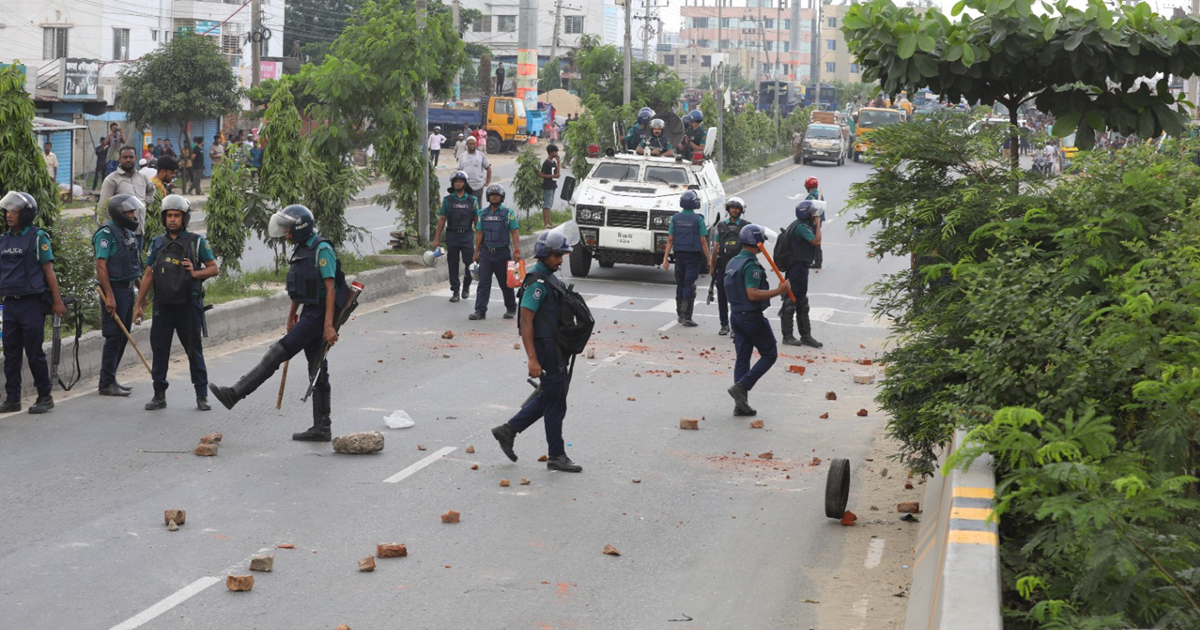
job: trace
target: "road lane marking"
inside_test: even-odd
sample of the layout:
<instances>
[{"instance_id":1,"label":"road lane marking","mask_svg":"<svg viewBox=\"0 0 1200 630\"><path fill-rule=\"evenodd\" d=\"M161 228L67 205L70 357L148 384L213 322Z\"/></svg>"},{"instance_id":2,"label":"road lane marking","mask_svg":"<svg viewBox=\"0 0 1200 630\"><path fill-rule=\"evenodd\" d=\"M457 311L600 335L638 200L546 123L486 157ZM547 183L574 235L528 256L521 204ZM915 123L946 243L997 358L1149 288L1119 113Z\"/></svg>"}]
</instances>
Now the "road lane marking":
<instances>
[{"instance_id":1,"label":"road lane marking","mask_svg":"<svg viewBox=\"0 0 1200 630\"><path fill-rule=\"evenodd\" d=\"M605 310L610 309L631 299L624 296L614 295L598 294L586 301L590 309Z\"/></svg>"},{"instance_id":2,"label":"road lane marking","mask_svg":"<svg viewBox=\"0 0 1200 630\"><path fill-rule=\"evenodd\" d=\"M397 483L439 460L448 454L456 450L456 447L447 446L437 451L388 478L382 481L385 483Z\"/></svg>"},{"instance_id":3,"label":"road lane marking","mask_svg":"<svg viewBox=\"0 0 1200 630\"><path fill-rule=\"evenodd\" d=\"M855 615L864 619L863 623L858 625L857 630L862 630L865 626L865 621L869 608L869 595L864 593L862 597L852 608L852 613Z\"/></svg>"},{"instance_id":4,"label":"road lane marking","mask_svg":"<svg viewBox=\"0 0 1200 630\"><path fill-rule=\"evenodd\" d=\"M885 545L885 540L880 538L871 539L864 563L864 568L868 569L872 569L878 566L881 562Z\"/></svg>"},{"instance_id":5,"label":"road lane marking","mask_svg":"<svg viewBox=\"0 0 1200 630\"><path fill-rule=\"evenodd\" d=\"M657 329L660 332L665 332L673 327L678 324L678 320L675 320Z\"/></svg>"},{"instance_id":6,"label":"road lane marking","mask_svg":"<svg viewBox=\"0 0 1200 630\"><path fill-rule=\"evenodd\" d=\"M114 626L109 630L133 630L138 628L174 607L222 580L218 577L205 577L197 580L172 594L150 607L118 625Z\"/></svg>"},{"instance_id":7,"label":"road lane marking","mask_svg":"<svg viewBox=\"0 0 1200 630\"><path fill-rule=\"evenodd\" d=\"M656 312L671 313L676 312L678 305L671 300L664 300L650 309L648 310L651 312Z\"/></svg>"}]
</instances>

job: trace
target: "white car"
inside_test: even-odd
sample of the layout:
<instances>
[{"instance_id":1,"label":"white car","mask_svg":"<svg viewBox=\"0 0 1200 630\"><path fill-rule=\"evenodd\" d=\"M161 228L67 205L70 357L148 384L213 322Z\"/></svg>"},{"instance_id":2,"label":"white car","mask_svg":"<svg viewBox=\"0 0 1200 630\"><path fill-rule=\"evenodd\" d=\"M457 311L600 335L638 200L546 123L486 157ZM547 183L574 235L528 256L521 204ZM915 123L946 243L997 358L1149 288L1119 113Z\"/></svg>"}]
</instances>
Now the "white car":
<instances>
[{"instance_id":1,"label":"white car","mask_svg":"<svg viewBox=\"0 0 1200 630\"><path fill-rule=\"evenodd\" d=\"M585 278L590 272L592 260L596 259L602 268L612 267L616 263L653 266L661 264L668 236L667 230L674 214L680 211L679 198L686 190L694 190L701 198L701 207L697 212L709 226L725 204L725 193L714 163L709 159L716 136L716 129L709 127L704 158L696 161L665 157L654 157L625 153L602 157L596 150L589 153L588 161L593 167L589 175L576 185L570 200L581 239L569 257L571 275Z\"/></svg>"}]
</instances>

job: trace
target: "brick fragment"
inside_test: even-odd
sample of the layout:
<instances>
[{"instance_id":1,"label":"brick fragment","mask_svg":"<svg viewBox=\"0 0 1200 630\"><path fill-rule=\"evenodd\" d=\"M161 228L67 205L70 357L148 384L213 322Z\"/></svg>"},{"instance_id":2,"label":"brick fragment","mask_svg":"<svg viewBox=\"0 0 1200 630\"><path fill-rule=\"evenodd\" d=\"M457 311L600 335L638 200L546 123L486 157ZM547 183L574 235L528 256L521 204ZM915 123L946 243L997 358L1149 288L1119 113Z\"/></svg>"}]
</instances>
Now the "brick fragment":
<instances>
[{"instance_id":1,"label":"brick fragment","mask_svg":"<svg viewBox=\"0 0 1200 630\"><path fill-rule=\"evenodd\" d=\"M520 485L530 485L531 481L529 478L525 478L523 477L519 480Z\"/></svg>"},{"instance_id":2,"label":"brick fragment","mask_svg":"<svg viewBox=\"0 0 1200 630\"><path fill-rule=\"evenodd\" d=\"M865 373L858 373L853 376L854 383L859 384L871 384L875 382L875 377L873 374Z\"/></svg>"},{"instance_id":3,"label":"brick fragment","mask_svg":"<svg viewBox=\"0 0 1200 630\"><path fill-rule=\"evenodd\" d=\"M795 373L801 375L805 374L806 368L805 366L797 365L788 365L788 372Z\"/></svg>"},{"instance_id":4,"label":"brick fragment","mask_svg":"<svg viewBox=\"0 0 1200 630\"><path fill-rule=\"evenodd\" d=\"M399 543L379 543L377 547L376 557L381 558L385 558L406 557L408 552L405 544Z\"/></svg>"},{"instance_id":5,"label":"brick fragment","mask_svg":"<svg viewBox=\"0 0 1200 630\"><path fill-rule=\"evenodd\" d=\"M294 544L283 543L285 544L281 544L277 545L277 548L282 549L295 549L295 548Z\"/></svg>"},{"instance_id":6,"label":"brick fragment","mask_svg":"<svg viewBox=\"0 0 1200 630\"><path fill-rule=\"evenodd\" d=\"M217 456L218 446L215 442L210 444L200 443L194 451L194 454L198 456Z\"/></svg>"},{"instance_id":7,"label":"brick fragment","mask_svg":"<svg viewBox=\"0 0 1200 630\"><path fill-rule=\"evenodd\" d=\"M460 513L454 510L450 510L445 514L441 515L441 519L443 523L448 524L458 524L460 521Z\"/></svg>"},{"instance_id":8,"label":"brick fragment","mask_svg":"<svg viewBox=\"0 0 1200 630\"><path fill-rule=\"evenodd\" d=\"M272 572L274 556L272 555L253 556L250 562L249 568L251 571Z\"/></svg>"},{"instance_id":9,"label":"brick fragment","mask_svg":"<svg viewBox=\"0 0 1200 630\"><path fill-rule=\"evenodd\" d=\"M589 359L594 359L595 357L595 351L594 347L588 347L586 351L586 357Z\"/></svg>"},{"instance_id":10,"label":"brick fragment","mask_svg":"<svg viewBox=\"0 0 1200 630\"><path fill-rule=\"evenodd\" d=\"M449 340L454 338L454 334L452 331L448 330L440 336L444 339Z\"/></svg>"},{"instance_id":11,"label":"brick fragment","mask_svg":"<svg viewBox=\"0 0 1200 630\"><path fill-rule=\"evenodd\" d=\"M179 528L177 524L174 520L169 520L171 521L168 521L167 527L169 531L177 531Z\"/></svg>"},{"instance_id":12,"label":"brick fragment","mask_svg":"<svg viewBox=\"0 0 1200 630\"><path fill-rule=\"evenodd\" d=\"M621 556L620 552L614 547L610 544L606 544L603 550L603 554L607 555L616 556Z\"/></svg>"},{"instance_id":13,"label":"brick fragment","mask_svg":"<svg viewBox=\"0 0 1200 630\"><path fill-rule=\"evenodd\" d=\"M500 487L509 487L511 482L507 479L501 479L499 483Z\"/></svg>"},{"instance_id":14,"label":"brick fragment","mask_svg":"<svg viewBox=\"0 0 1200 630\"><path fill-rule=\"evenodd\" d=\"M905 502L897 504L897 513L907 513L912 514L920 512L920 502Z\"/></svg>"},{"instance_id":15,"label":"brick fragment","mask_svg":"<svg viewBox=\"0 0 1200 630\"><path fill-rule=\"evenodd\" d=\"M352 630L352 628L346 624L344 623L343 623L338 626L334 629L337 630Z\"/></svg>"},{"instance_id":16,"label":"brick fragment","mask_svg":"<svg viewBox=\"0 0 1200 630\"><path fill-rule=\"evenodd\" d=\"M822 414L818 417L821 419L828 419L829 417L829 412L828 414L827 412Z\"/></svg>"},{"instance_id":17,"label":"brick fragment","mask_svg":"<svg viewBox=\"0 0 1200 630\"><path fill-rule=\"evenodd\" d=\"M812 466L817 466L821 464L822 463L822 459L818 457L813 457L810 462L811 467Z\"/></svg>"},{"instance_id":18,"label":"brick fragment","mask_svg":"<svg viewBox=\"0 0 1200 630\"><path fill-rule=\"evenodd\" d=\"M834 391L830 391L825 394L826 400L832 401L837 400L837 395Z\"/></svg>"},{"instance_id":19,"label":"brick fragment","mask_svg":"<svg viewBox=\"0 0 1200 630\"><path fill-rule=\"evenodd\" d=\"M543 455L539 457L537 461L540 462L546 462L548 461L548 457L547 455Z\"/></svg>"},{"instance_id":20,"label":"brick fragment","mask_svg":"<svg viewBox=\"0 0 1200 630\"><path fill-rule=\"evenodd\" d=\"M773 453L769 451L767 452L761 453L759 456L760 459L764 459L769 460L773 459Z\"/></svg>"},{"instance_id":21,"label":"brick fragment","mask_svg":"<svg viewBox=\"0 0 1200 630\"><path fill-rule=\"evenodd\" d=\"M847 510L844 513L842 518L840 522L842 526L851 526L855 524L857 517L853 512Z\"/></svg>"},{"instance_id":22,"label":"brick fragment","mask_svg":"<svg viewBox=\"0 0 1200 630\"><path fill-rule=\"evenodd\" d=\"M185 524L186 518L186 510L169 509L164 511L164 524L174 520L177 525L181 525Z\"/></svg>"},{"instance_id":23,"label":"brick fragment","mask_svg":"<svg viewBox=\"0 0 1200 630\"><path fill-rule=\"evenodd\" d=\"M857 416L861 417L865 417L868 415L868 411L865 409L861 409L857 412Z\"/></svg>"},{"instance_id":24,"label":"brick fragment","mask_svg":"<svg viewBox=\"0 0 1200 630\"><path fill-rule=\"evenodd\" d=\"M868 366L872 365L872 360L870 359L860 359L856 362L861 365Z\"/></svg>"},{"instance_id":25,"label":"brick fragment","mask_svg":"<svg viewBox=\"0 0 1200 630\"><path fill-rule=\"evenodd\" d=\"M910 490L914 488L913 484L909 481L906 481L904 485L905 490Z\"/></svg>"},{"instance_id":26,"label":"brick fragment","mask_svg":"<svg viewBox=\"0 0 1200 630\"><path fill-rule=\"evenodd\" d=\"M200 440L200 444L217 444L222 442L223 436L221 433L213 433L203 436Z\"/></svg>"},{"instance_id":27,"label":"brick fragment","mask_svg":"<svg viewBox=\"0 0 1200 630\"><path fill-rule=\"evenodd\" d=\"M471 454L475 453L475 448L472 446L468 446L465 450L466 453Z\"/></svg>"},{"instance_id":28,"label":"brick fragment","mask_svg":"<svg viewBox=\"0 0 1200 630\"><path fill-rule=\"evenodd\" d=\"M478 470L479 468L478 464L472 464L470 467L471 470Z\"/></svg>"},{"instance_id":29,"label":"brick fragment","mask_svg":"<svg viewBox=\"0 0 1200 630\"><path fill-rule=\"evenodd\" d=\"M764 422L761 420L754 420L749 423L750 428L755 429L760 429L764 427Z\"/></svg>"},{"instance_id":30,"label":"brick fragment","mask_svg":"<svg viewBox=\"0 0 1200 630\"><path fill-rule=\"evenodd\" d=\"M252 590L254 583L254 577L251 575L228 575L226 582L228 591L243 592Z\"/></svg>"},{"instance_id":31,"label":"brick fragment","mask_svg":"<svg viewBox=\"0 0 1200 630\"><path fill-rule=\"evenodd\" d=\"M374 557L370 556L360 559L358 562L359 572L371 572L375 570L376 566Z\"/></svg>"},{"instance_id":32,"label":"brick fragment","mask_svg":"<svg viewBox=\"0 0 1200 630\"><path fill-rule=\"evenodd\" d=\"M685 418L681 419L679 425L680 429L689 430L698 430L698 419L691 419Z\"/></svg>"}]
</instances>

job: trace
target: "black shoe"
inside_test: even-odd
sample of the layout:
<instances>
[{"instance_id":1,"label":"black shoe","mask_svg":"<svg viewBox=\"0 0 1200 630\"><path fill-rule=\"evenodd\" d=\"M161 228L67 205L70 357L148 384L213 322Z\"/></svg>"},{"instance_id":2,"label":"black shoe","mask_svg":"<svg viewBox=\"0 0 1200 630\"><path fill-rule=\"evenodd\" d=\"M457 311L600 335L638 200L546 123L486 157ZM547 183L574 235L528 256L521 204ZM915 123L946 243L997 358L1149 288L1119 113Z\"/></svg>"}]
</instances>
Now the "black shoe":
<instances>
[{"instance_id":1,"label":"black shoe","mask_svg":"<svg viewBox=\"0 0 1200 630\"><path fill-rule=\"evenodd\" d=\"M486 314L484 312L476 311L467 317L470 320L482 320L486 318Z\"/></svg>"},{"instance_id":2,"label":"black shoe","mask_svg":"<svg viewBox=\"0 0 1200 630\"><path fill-rule=\"evenodd\" d=\"M459 302L460 298L457 292L453 292L451 298L450 296L449 302L454 303Z\"/></svg>"},{"instance_id":3,"label":"black shoe","mask_svg":"<svg viewBox=\"0 0 1200 630\"><path fill-rule=\"evenodd\" d=\"M727 325L722 325L718 333L719 335L724 336L728 335L730 332L730 327Z\"/></svg>"},{"instance_id":4,"label":"black shoe","mask_svg":"<svg viewBox=\"0 0 1200 630\"><path fill-rule=\"evenodd\" d=\"M506 311L506 312L503 317L505 319L512 319L514 318L516 314L516 310L514 309L515 310Z\"/></svg>"},{"instance_id":5,"label":"black shoe","mask_svg":"<svg viewBox=\"0 0 1200 630\"><path fill-rule=\"evenodd\" d=\"M198 410L205 411L212 410L206 396L197 396L196 402Z\"/></svg>"},{"instance_id":6,"label":"black shoe","mask_svg":"<svg viewBox=\"0 0 1200 630\"><path fill-rule=\"evenodd\" d=\"M510 460L514 462L518 461L518 457L513 449L515 438L517 433L506 423L492 429L492 434L499 444L503 452Z\"/></svg>"},{"instance_id":7,"label":"black shoe","mask_svg":"<svg viewBox=\"0 0 1200 630\"><path fill-rule=\"evenodd\" d=\"M801 341L792 336L785 336L781 342L785 345L796 346L800 346L804 345Z\"/></svg>"},{"instance_id":8,"label":"black shoe","mask_svg":"<svg viewBox=\"0 0 1200 630\"><path fill-rule=\"evenodd\" d=\"M469 287L464 287L461 292L461 295L462 299L468 299L470 294L470 290Z\"/></svg>"},{"instance_id":9,"label":"black shoe","mask_svg":"<svg viewBox=\"0 0 1200 630\"><path fill-rule=\"evenodd\" d=\"M19 399L16 400L12 399L6 399L0 406L0 413L7 413L19 411L22 409L21 403Z\"/></svg>"},{"instance_id":10,"label":"black shoe","mask_svg":"<svg viewBox=\"0 0 1200 630\"><path fill-rule=\"evenodd\" d=\"M756 410L751 407L748 402L748 391L740 383L732 386L727 391L735 401L735 415L744 416L751 416L756 414Z\"/></svg>"},{"instance_id":11,"label":"black shoe","mask_svg":"<svg viewBox=\"0 0 1200 630\"><path fill-rule=\"evenodd\" d=\"M131 391L122 389L116 383L99 388L99 395L104 396L109 396L126 397L130 396Z\"/></svg>"},{"instance_id":12,"label":"black shoe","mask_svg":"<svg viewBox=\"0 0 1200 630\"><path fill-rule=\"evenodd\" d=\"M699 325L689 317L685 317L681 323L684 327L696 327Z\"/></svg>"},{"instance_id":13,"label":"black shoe","mask_svg":"<svg viewBox=\"0 0 1200 630\"><path fill-rule=\"evenodd\" d=\"M296 441L330 442L332 438L330 428L314 426L303 432L293 434L292 439Z\"/></svg>"},{"instance_id":14,"label":"black shoe","mask_svg":"<svg viewBox=\"0 0 1200 630\"><path fill-rule=\"evenodd\" d=\"M231 410L238 400L234 391L229 387L223 387L209 383L209 389L222 405Z\"/></svg>"},{"instance_id":15,"label":"black shoe","mask_svg":"<svg viewBox=\"0 0 1200 630\"><path fill-rule=\"evenodd\" d=\"M550 470L575 473L582 472L582 467L571 460L565 454L551 458L547 462L547 468Z\"/></svg>"},{"instance_id":16,"label":"black shoe","mask_svg":"<svg viewBox=\"0 0 1200 630\"><path fill-rule=\"evenodd\" d=\"M123 384L117 383L116 382L116 386L120 389L127 392L132 391L132 387L121 385Z\"/></svg>"},{"instance_id":17,"label":"black shoe","mask_svg":"<svg viewBox=\"0 0 1200 630\"><path fill-rule=\"evenodd\" d=\"M43 414L53 409L55 404L51 395L48 394L43 396L39 396L36 401L28 410L28 414Z\"/></svg>"},{"instance_id":18,"label":"black shoe","mask_svg":"<svg viewBox=\"0 0 1200 630\"><path fill-rule=\"evenodd\" d=\"M147 403L144 408L150 411L164 409L167 405L165 398L165 392L161 391L156 391L153 396L152 400Z\"/></svg>"},{"instance_id":19,"label":"black shoe","mask_svg":"<svg viewBox=\"0 0 1200 630\"><path fill-rule=\"evenodd\" d=\"M800 344L816 348L822 348L824 344L809 336L803 336L800 340Z\"/></svg>"}]
</instances>

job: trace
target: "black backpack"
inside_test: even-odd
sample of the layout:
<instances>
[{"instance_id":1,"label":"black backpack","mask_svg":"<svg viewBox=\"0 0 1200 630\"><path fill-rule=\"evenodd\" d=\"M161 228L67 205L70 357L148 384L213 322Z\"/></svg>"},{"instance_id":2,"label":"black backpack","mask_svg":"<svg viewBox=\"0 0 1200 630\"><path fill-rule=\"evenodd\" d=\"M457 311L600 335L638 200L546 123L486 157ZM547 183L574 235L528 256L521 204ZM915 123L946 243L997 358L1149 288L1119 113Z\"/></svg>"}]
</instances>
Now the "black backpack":
<instances>
[{"instance_id":1,"label":"black backpack","mask_svg":"<svg viewBox=\"0 0 1200 630\"><path fill-rule=\"evenodd\" d=\"M585 350L594 328L595 321L583 297L573 289L573 284L563 288L560 283L551 281L546 275L538 273L529 273L516 297L519 303L527 287L539 278L543 280L545 285L558 294L561 320L555 330L556 344L560 351L568 355L580 354ZM520 328L520 320L518 316L518 331Z\"/></svg>"},{"instance_id":2,"label":"black backpack","mask_svg":"<svg viewBox=\"0 0 1200 630\"><path fill-rule=\"evenodd\" d=\"M773 253L773 258L776 265L780 270L786 270L791 268L796 262L796 258L795 247L793 242L793 233L800 220L796 218L788 227L783 229L775 245Z\"/></svg>"},{"instance_id":3,"label":"black backpack","mask_svg":"<svg viewBox=\"0 0 1200 630\"><path fill-rule=\"evenodd\" d=\"M155 304L163 305L179 305L187 303L191 296L195 281L183 264L184 259L191 259L194 268L198 268L199 262L197 236L189 233L186 238L169 239L165 236L157 237L163 240L163 245L159 249L153 265L154 293Z\"/></svg>"}]
</instances>

